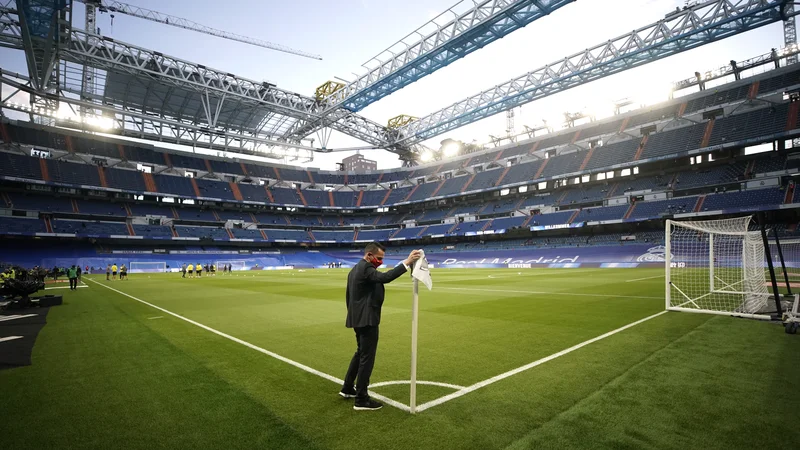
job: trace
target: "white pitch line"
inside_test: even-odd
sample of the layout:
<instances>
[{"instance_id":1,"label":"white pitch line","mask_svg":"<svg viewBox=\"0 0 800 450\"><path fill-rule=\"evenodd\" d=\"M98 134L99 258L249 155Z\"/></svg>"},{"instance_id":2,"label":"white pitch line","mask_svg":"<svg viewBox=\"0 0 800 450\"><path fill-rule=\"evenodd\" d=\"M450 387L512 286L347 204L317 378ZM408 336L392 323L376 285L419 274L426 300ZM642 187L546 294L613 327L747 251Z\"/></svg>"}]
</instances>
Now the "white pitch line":
<instances>
[{"instance_id":1,"label":"white pitch line","mask_svg":"<svg viewBox=\"0 0 800 450\"><path fill-rule=\"evenodd\" d=\"M666 275L662 274L660 275L642 278L635 279L629 280L624 281L626 282L634 282L652 279L658 278L662 278Z\"/></svg>"},{"instance_id":2,"label":"white pitch line","mask_svg":"<svg viewBox=\"0 0 800 450\"><path fill-rule=\"evenodd\" d=\"M88 280L101 286L170 315L230 340L245 346L305 371L341 385L345 384L343 380L315 369L265 349L222 332L153 304L140 299L94 280ZM369 391L370 396L378 399L389 405L409 413L411 411L409 406L376 393Z\"/></svg>"},{"instance_id":3,"label":"white pitch line","mask_svg":"<svg viewBox=\"0 0 800 450\"><path fill-rule=\"evenodd\" d=\"M23 338L23 336L10 336L6 337L0 338L0 342L2 342L14 340Z\"/></svg>"},{"instance_id":4,"label":"white pitch line","mask_svg":"<svg viewBox=\"0 0 800 450\"><path fill-rule=\"evenodd\" d=\"M447 287L437 286L436 289L443 289L467 291L489 292L502 293L542 294L563 295L572 296L595 297L606 297L638 299L654 299L663 300L664 297L646 296L636 296L614 295L598 294L576 293L553 291L539 291L517 290L495 289L472 288L454 287ZM400 287L407 288L407 286L389 285L391 287Z\"/></svg>"},{"instance_id":5,"label":"white pitch line","mask_svg":"<svg viewBox=\"0 0 800 450\"><path fill-rule=\"evenodd\" d=\"M28 314L26 315L16 315L4 316L0 316L0 321L7 321L25 318L37 316L37 314Z\"/></svg>"},{"instance_id":6,"label":"white pitch line","mask_svg":"<svg viewBox=\"0 0 800 450\"><path fill-rule=\"evenodd\" d=\"M432 401L423 404L417 407L417 412L421 412L425 410L442 404L450 400L463 396L476 390L517 374L577 350L583 347L608 337L649 320L667 313L667 311L663 311L639 320L591 339L546 357L483 381L474 384L465 388Z\"/></svg>"},{"instance_id":7,"label":"white pitch line","mask_svg":"<svg viewBox=\"0 0 800 450\"><path fill-rule=\"evenodd\" d=\"M416 383L420 385L428 385L448 388L456 390L465 389L464 386L440 382L430 381L424 381L418 380ZM370 384L369 388L375 388L384 386L410 384L410 380L397 380L393 381L387 381Z\"/></svg>"},{"instance_id":8,"label":"white pitch line","mask_svg":"<svg viewBox=\"0 0 800 450\"><path fill-rule=\"evenodd\" d=\"M45 290L62 289L69 289L69 286L59 286L55 287L46 287ZM86 285L78 285L77 288L87 288L90 286Z\"/></svg>"}]
</instances>

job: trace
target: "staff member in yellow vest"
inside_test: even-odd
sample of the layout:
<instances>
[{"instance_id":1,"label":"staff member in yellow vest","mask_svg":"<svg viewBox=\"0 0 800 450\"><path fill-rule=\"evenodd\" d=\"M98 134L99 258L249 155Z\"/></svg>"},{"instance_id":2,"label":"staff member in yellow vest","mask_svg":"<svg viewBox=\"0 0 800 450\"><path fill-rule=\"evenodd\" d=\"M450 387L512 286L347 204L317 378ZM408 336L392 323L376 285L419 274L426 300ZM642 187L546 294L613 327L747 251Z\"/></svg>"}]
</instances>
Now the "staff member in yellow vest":
<instances>
[{"instance_id":1,"label":"staff member in yellow vest","mask_svg":"<svg viewBox=\"0 0 800 450\"><path fill-rule=\"evenodd\" d=\"M187 271L189 275L189 278L193 278L194 276L193 272L194 268L193 264L189 263L187 267Z\"/></svg>"},{"instance_id":2,"label":"staff member in yellow vest","mask_svg":"<svg viewBox=\"0 0 800 450\"><path fill-rule=\"evenodd\" d=\"M111 268L112 270L112 279L115 280L117 279L117 275L118 267L116 264L113 264Z\"/></svg>"}]
</instances>

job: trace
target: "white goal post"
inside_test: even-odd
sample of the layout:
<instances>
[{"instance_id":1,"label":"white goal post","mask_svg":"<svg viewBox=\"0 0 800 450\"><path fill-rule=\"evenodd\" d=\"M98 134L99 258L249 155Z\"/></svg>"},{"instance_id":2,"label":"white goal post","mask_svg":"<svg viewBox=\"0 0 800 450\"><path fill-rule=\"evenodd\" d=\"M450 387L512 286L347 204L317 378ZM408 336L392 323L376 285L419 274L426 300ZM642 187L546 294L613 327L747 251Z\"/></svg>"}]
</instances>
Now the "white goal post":
<instances>
[{"instance_id":1,"label":"white goal post","mask_svg":"<svg viewBox=\"0 0 800 450\"><path fill-rule=\"evenodd\" d=\"M222 266L227 265L231 265L231 271L240 271L247 270L246 261L242 260L223 260L219 261L216 261L217 272L222 272Z\"/></svg>"},{"instance_id":2,"label":"white goal post","mask_svg":"<svg viewBox=\"0 0 800 450\"><path fill-rule=\"evenodd\" d=\"M131 261L128 267L130 273L164 273L167 271L166 266L166 262L141 262Z\"/></svg>"},{"instance_id":3,"label":"white goal post","mask_svg":"<svg viewBox=\"0 0 800 450\"><path fill-rule=\"evenodd\" d=\"M764 319L771 319L770 315L764 312L770 299L769 287L772 281L767 271L765 250L761 233L751 225L751 216L730 219L695 221L679 221L667 220L665 237L666 309L676 311L697 312Z\"/></svg>"}]
</instances>

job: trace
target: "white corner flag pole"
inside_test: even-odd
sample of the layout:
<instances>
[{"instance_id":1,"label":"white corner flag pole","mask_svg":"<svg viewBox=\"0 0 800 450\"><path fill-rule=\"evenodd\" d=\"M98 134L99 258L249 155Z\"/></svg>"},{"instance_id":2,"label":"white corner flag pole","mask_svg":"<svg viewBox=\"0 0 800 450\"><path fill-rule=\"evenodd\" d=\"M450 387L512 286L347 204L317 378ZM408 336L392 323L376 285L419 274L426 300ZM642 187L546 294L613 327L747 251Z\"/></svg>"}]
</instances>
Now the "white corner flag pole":
<instances>
[{"instance_id":1,"label":"white corner flag pole","mask_svg":"<svg viewBox=\"0 0 800 450\"><path fill-rule=\"evenodd\" d=\"M417 341L418 319L418 294L419 280L414 277L413 282L412 322L411 343L411 363L410 386L410 414L416 414L416 408L417 356Z\"/></svg>"}]
</instances>

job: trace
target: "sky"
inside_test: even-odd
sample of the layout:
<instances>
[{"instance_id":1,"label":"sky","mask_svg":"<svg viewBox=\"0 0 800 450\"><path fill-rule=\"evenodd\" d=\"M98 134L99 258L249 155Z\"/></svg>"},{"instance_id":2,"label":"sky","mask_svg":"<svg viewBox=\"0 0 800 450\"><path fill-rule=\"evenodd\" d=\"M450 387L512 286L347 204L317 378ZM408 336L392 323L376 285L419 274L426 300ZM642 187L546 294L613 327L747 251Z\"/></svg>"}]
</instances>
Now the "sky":
<instances>
[{"instance_id":1,"label":"sky","mask_svg":"<svg viewBox=\"0 0 800 450\"><path fill-rule=\"evenodd\" d=\"M321 61L269 50L119 14L112 21L108 13L98 15L98 25L103 35L247 78L272 82L281 88L313 97L316 87L335 77L351 80L367 71L361 65L453 5L453 0L300 0L286 1L264 0L125 0L131 4L182 17L209 26L323 56ZM659 20L685 2L681 0L581 0L564 7L365 108L359 114L381 124L400 114L422 117L472 95L580 51ZM772 47L783 47L782 24L774 24L541 99L515 109L515 131L523 132L523 125L540 126L542 119L562 118L562 113L586 109L605 110L612 101L623 98L666 99L670 83L727 64L731 59L742 60L769 52ZM426 145L435 149L444 138L481 143L489 142L489 135L505 135L506 114L499 114L429 140ZM26 73L23 53L0 48L0 65L9 70ZM381 149L361 152L378 163L378 169L389 169L401 166L397 156ZM354 152L315 155L314 161L301 165L331 171L342 158ZM328 148L351 148L365 145L354 138L333 132ZM83 5L75 2L73 25L83 27Z\"/></svg>"}]
</instances>

